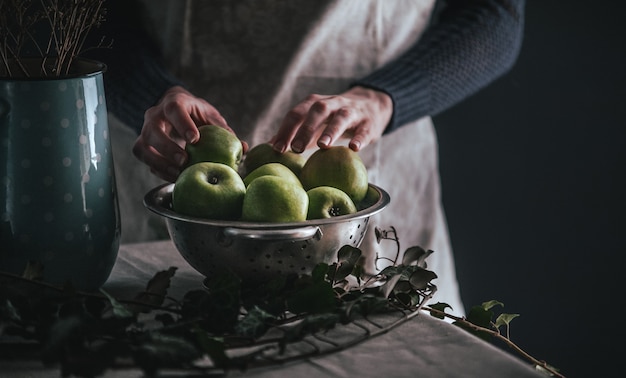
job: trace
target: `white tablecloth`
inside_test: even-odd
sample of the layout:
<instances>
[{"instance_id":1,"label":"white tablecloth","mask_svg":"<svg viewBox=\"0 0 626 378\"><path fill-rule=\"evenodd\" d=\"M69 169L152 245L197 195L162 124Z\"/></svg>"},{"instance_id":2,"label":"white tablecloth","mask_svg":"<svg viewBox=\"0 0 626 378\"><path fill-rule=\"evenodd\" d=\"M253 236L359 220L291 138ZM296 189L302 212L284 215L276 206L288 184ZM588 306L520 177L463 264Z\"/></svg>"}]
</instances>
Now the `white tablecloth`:
<instances>
[{"instance_id":1,"label":"white tablecloth","mask_svg":"<svg viewBox=\"0 0 626 378\"><path fill-rule=\"evenodd\" d=\"M424 313L379 336L338 352L276 367L249 370L245 372L235 371L229 372L228 376L265 377L457 377L545 377L526 362L446 322L432 317ZM156 272L173 266L178 268L168 294L176 298L181 298L183 294L192 289L201 287L203 277L190 267L180 256L170 240L148 243L121 245L118 259L110 278L103 288L116 297L132 296L143 289L148 281ZM47 369L37 363L22 361L0 361L0 376L15 377L60 377L59 369ZM105 377L141 377L142 373L137 369L107 371Z\"/></svg>"}]
</instances>

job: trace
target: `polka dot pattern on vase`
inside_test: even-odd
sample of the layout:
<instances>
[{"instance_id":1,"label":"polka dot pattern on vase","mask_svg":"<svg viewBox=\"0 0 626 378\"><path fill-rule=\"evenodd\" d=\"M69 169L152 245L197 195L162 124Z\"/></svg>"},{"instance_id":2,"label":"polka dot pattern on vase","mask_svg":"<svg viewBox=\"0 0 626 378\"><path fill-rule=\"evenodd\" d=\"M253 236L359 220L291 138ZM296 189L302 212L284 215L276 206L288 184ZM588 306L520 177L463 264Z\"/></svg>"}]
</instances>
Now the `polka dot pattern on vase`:
<instances>
[{"instance_id":1,"label":"polka dot pattern on vase","mask_svg":"<svg viewBox=\"0 0 626 378\"><path fill-rule=\"evenodd\" d=\"M0 101L6 101L10 106L9 117L0 117L0 179L2 183L0 195L3 204L0 208L1 243L11 250L0 255L0 268L21 273L23 262L30 260L46 261L44 273L52 280L71 277L85 287L101 285L110 272L116 257L119 244L120 223L110 142L108 135L107 115L102 74L79 78L33 81L0 81Z\"/></svg>"}]
</instances>

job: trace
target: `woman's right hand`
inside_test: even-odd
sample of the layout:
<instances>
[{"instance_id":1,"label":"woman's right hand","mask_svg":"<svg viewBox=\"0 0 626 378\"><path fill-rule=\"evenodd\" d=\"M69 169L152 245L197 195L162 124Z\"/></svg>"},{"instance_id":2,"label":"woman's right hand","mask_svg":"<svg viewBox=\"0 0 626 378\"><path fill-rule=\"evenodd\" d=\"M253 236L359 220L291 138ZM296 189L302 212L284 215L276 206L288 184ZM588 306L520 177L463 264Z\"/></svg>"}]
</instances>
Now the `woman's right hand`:
<instances>
[{"instance_id":1,"label":"woman's right hand","mask_svg":"<svg viewBox=\"0 0 626 378\"><path fill-rule=\"evenodd\" d=\"M215 124L232 131L225 120L217 110L205 100L195 96L180 86L176 86L167 90L159 102L145 112L142 130L133 147L133 152L136 157L150 167L152 173L169 182L174 182L184 167L188 157L185 149L186 143L195 143L199 137L199 133L197 127L206 124ZM244 145L244 150L248 146Z\"/></svg>"}]
</instances>

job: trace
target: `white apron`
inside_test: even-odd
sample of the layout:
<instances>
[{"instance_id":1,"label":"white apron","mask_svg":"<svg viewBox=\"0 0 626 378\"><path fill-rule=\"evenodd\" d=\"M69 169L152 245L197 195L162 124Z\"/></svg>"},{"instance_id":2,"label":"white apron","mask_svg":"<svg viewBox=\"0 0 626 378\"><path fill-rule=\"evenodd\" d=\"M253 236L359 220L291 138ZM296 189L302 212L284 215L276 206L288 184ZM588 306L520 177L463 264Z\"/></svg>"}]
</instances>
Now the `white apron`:
<instances>
[{"instance_id":1,"label":"white apron","mask_svg":"<svg viewBox=\"0 0 626 378\"><path fill-rule=\"evenodd\" d=\"M418 39L428 23L435 0L348 0L328 1L292 0L288 1L270 0L216 1L188 0L184 1L146 0L149 27L162 47L171 71L187 84L192 93L205 98L219 110L240 138L253 146L267 141L274 135L287 111L311 93L336 94L345 91L351 81L366 75L397 56ZM386 229L393 225L397 230L402 251L414 244L436 252L428 258L428 265L439 277L433 282L439 287L432 303L439 301L452 305L454 314L464 314L457 284L453 259L440 197L436 136L430 118L426 117L404 126L363 149L360 153L368 169L369 181L387 190L391 197L391 205L371 220L368 234L361 247L364 252L386 256L395 254L395 244L389 241L377 244L374 235L374 226Z\"/></svg>"}]
</instances>

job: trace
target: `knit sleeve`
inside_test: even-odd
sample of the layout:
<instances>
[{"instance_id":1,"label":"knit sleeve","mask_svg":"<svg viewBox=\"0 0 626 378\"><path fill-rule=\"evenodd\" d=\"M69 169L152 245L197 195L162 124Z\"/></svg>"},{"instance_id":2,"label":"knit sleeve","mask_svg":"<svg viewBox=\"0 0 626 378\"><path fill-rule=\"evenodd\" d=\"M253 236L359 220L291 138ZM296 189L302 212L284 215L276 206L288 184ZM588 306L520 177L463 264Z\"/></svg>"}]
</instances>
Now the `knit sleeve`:
<instances>
[{"instance_id":1,"label":"knit sleeve","mask_svg":"<svg viewBox=\"0 0 626 378\"><path fill-rule=\"evenodd\" d=\"M108 0L107 5L107 15L106 19L93 38L103 38L105 43L113 42L110 48L93 49L86 53L85 57L98 60L106 64L107 68L104 74L104 81L107 104L107 109L127 125L139 133L143 125L144 112L158 102L164 92L170 87L183 84L166 70L157 47L141 27L141 10L137 2L120 0Z\"/></svg>"},{"instance_id":2,"label":"knit sleeve","mask_svg":"<svg viewBox=\"0 0 626 378\"><path fill-rule=\"evenodd\" d=\"M392 118L385 132L390 132L407 123L427 115L435 115L451 107L481 89L506 72L513 66L521 47L523 31L524 0L448 0L440 12L418 42L397 59L353 84L372 88L389 94L393 101L394 109Z\"/></svg>"}]
</instances>

